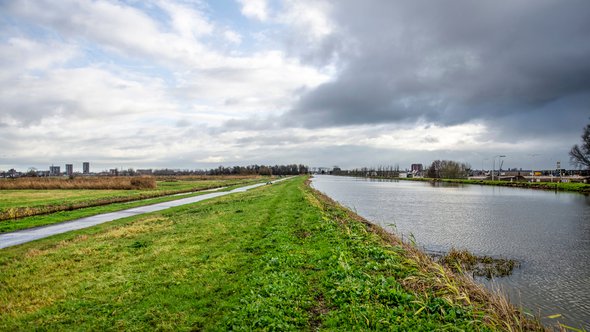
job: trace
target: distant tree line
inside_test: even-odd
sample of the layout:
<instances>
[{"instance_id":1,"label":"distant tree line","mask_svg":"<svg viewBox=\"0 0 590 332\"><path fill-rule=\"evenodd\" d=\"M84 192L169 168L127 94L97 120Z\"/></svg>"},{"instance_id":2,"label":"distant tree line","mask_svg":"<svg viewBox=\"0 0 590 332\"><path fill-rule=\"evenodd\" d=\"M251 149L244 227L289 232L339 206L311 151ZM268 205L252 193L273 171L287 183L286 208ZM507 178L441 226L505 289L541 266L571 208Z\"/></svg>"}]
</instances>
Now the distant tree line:
<instances>
[{"instance_id":1,"label":"distant tree line","mask_svg":"<svg viewBox=\"0 0 590 332\"><path fill-rule=\"evenodd\" d=\"M209 169L193 170L158 169L151 171L151 174L156 175L234 175L296 175L309 173L309 167L301 164L277 165L271 166L254 164L256 165L240 166L220 166L216 168Z\"/></svg>"},{"instance_id":2,"label":"distant tree line","mask_svg":"<svg viewBox=\"0 0 590 332\"><path fill-rule=\"evenodd\" d=\"M270 166L260 165L238 166L226 167L222 166L206 171L206 175L296 175L309 173L309 167L301 164L291 164L289 165L278 165Z\"/></svg>"},{"instance_id":3,"label":"distant tree line","mask_svg":"<svg viewBox=\"0 0 590 332\"><path fill-rule=\"evenodd\" d=\"M264 165L234 166L224 167L226 166L220 166L216 168L208 169L198 169L192 170L186 169L182 170L178 169L136 169L131 168L126 170L112 169L108 171L92 174L96 176L128 176L151 175L159 176L202 175L278 175L276 176L307 174L309 173L309 167L301 164L290 164L286 165L276 165L272 166ZM22 173L12 169L7 172L0 170L0 178L36 177L39 176L37 171L30 171L26 173ZM49 176L48 172L44 172L48 174L43 176Z\"/></svg>"},{"instance_id":4,"label":"distant tree line","mask_svg":"<svg viewBox=\"0 0 590 332\"><path fill-rule=\"evenodd\" d=\"M399 177L400 169L398 164L394 166L387 166L369 167L357 168L350 170L343 170L336 166L332 170L331 174L336 175L366 177L393 178Z\"/></svg>"},{"instance_id":5,"label":"distant tree line","mask_svg":"<svg viewBox=\"0 0 590 332\"><path fill-rule=\"evenodd\" d=\"M418 176L424 176L428 178L445 178L452 179L467 178L471 170L471 166L468 164L450 160L436 160L422 173L413 175ZM400 175L400 168L397 164L393 166L367 167L344 170L336 166L332 170L330 174L335 175L382 178L398 178Z\"/></svg>"}]
</instances>

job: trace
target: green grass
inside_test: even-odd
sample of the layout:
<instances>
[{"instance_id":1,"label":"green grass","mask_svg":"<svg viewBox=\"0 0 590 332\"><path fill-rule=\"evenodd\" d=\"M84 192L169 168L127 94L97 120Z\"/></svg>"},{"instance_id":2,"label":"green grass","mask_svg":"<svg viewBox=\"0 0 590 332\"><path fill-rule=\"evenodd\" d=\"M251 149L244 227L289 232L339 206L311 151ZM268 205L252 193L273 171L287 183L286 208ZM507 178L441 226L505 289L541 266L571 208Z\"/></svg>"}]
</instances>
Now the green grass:
<instances>
[{"instance_id":1,"label":"green grass","mask_svg":"<svg viewBox=\"0 0 590 332\"><path fill-rule=\"evenodd\" d=\"M303 176L274 185L146 215L124 219L83 230L60 235L0 251L0 330L202 330L206 331L247 330L330 330L334 331L371 330L429 331L434 330L487 330L502 329L485 301L480 303L463 293L460 280L456 281L404 245L399 244L305 186ZM443 286L440 278L450 279Z\"/></svg>"},{"instance_id":2,"label":"green grass","mask_svg":"<svg viewBox=\"0 0 590 332\"><path fill-rule=\"evenodd\" d=\"M224 180L191 180L169 181L158 181L157 189L151 190L0 190L0 220L9 220L64 211L68 211L85 208L157 197L173 194L239 184L245 184L263 181L265 179L235 179L231 178Z\"/></svg>"}]
</instances>

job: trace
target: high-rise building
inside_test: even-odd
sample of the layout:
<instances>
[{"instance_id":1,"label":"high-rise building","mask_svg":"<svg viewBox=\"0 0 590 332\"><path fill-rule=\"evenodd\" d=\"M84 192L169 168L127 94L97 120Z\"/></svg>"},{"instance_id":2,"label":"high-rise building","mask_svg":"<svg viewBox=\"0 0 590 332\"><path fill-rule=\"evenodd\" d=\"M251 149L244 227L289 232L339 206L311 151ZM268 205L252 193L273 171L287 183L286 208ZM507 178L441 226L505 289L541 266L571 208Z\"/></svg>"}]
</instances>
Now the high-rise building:
<instances>
[{"instance_id":1,"label":"high-rise building","mask_svg":"<svg viewBox=\"0 0 590 332\"><path fill-rule=\"evenodd\" d=\"M89 162L83 162L83 174L89 174L90 172L90 166Z\"/></svg>"},{"instance_id":2,"label":"high-rise building","mask_svg":"<svg viewBox=\"0 0 590 332\"><path fill-rule=\"evenodd\" d=\"M66 164L65 167L66 171L66 175L71 176L73 175L73 164Z\"/></svg>"},{"instance_id":3,"label":"high-rise building","mask_svg":"<svg viewBox=\"0 0 590 332\"><path fill-rule=\"evenodd\" d=\"M60 175L60 166L55 166L51 165L49 169L50 176L56 176Z\"/></svg>"}]
</instances>

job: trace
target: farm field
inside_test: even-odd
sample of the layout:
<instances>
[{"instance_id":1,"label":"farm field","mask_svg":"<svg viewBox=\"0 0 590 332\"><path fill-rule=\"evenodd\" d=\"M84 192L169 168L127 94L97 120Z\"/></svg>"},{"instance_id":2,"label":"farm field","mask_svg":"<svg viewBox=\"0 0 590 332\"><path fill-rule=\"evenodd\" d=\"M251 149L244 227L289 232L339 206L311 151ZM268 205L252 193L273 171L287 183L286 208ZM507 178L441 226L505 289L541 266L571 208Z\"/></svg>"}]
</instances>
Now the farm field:
<instances>
[{"instance_id":1,"label":"farm field","mask_svg":"<svg viewBox=\"0 0 590 332\"><path fill-rule=\"evenodd\" d=\"M155 213L120 220L2 250L0 256L0 330L26 330L40 327L47 330L111 330L388 330L541 330L539 326L523 318L522 314L497 298L435 264L412 247L332 202L304 184L304 176L278 184Z\"/></svg>"},{"instance_id":2,"label":"farm field","mask_svg":"<svg viewBox=\"0 0 590 332\"><path fill-rule=\"evenodd\" d=\"M100 206L117 203L121 203L160 197L175 194L228 186L243 185L265 180L261 177L239 177L187 178L172 178L168 177L156 181L156 189L140 189L126 190L98 189L42 189L0 190L0 232L7 227L2 224L23 218ZM121 209L133 206L122 205Z\"/></svg>"}]
</instances>

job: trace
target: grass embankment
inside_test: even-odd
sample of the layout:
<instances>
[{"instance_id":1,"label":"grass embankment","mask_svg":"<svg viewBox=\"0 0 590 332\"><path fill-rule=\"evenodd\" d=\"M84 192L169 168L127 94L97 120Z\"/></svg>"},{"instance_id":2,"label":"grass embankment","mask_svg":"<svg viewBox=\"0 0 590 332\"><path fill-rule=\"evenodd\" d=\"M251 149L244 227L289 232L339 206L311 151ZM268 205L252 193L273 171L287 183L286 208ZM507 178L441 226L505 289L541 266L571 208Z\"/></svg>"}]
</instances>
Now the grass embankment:
<instances>
[{"instance_id":1,"label":"grass embankment","mask_svg":"<svg viewBox=\"0 0 590 332\"><path fill-rule=\"evenodd\" d=\"M263 181L262 177L250 177L240 178L231 177L226 179L220 178L202 180L196 179L172 179L168 178L164 181L157 181L157 188L148 190L122 190L100 189L89 190L79 189L69 189L59 190L55 189L41 190L26 189L22 190L0 190L0 224L9 220L64 211L70 211L84 208L100 206L116 203L128 202L169 195L234 185L245 184Z\"/></svg>"},{"instance_id":2,"label":"grass embankment","mask_svg":"<svg viewBox=\"0 0 590 332\"><path fill-rule=\"evenodd\" d=\"M444 179L422 178L402 178L401 180L421 181L454 183L465 184L472 184L487 185L520 188L538 189L549 190L567 191L571 192L590 193L590 184L580 183L542 182L518 182L482 180L458 179Z\"/></svg>"},{"instance_id":3,"label":"grass embankment","mask_svg":"<svg viewBox=\"0 0 590 332\"><path fill-rule=\"evenodd\" d=\"M0 330L57 329L94 330L318 330L473 330L542 329L537 325L526 321L518 311L464 279L455 277L415 249L400 243L397 238L370 224L304 185L303 177L281 183L152 214L121 220L0 251Z\"/></svg>"}]
</instances>

